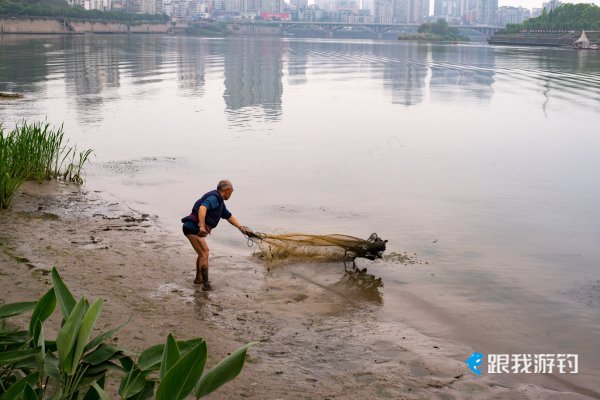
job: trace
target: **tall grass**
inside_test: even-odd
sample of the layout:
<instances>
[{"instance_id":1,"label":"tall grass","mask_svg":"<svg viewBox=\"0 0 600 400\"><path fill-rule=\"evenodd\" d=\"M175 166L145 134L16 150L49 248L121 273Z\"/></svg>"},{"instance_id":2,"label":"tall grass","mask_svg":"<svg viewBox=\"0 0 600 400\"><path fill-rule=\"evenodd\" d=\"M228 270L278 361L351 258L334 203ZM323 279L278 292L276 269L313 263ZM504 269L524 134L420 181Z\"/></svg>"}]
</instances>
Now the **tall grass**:
<instances>
[{"instance_id":1,"label":"tall grass","mask_svg":"<svg viewBox=\"0 0 600 400\"><path fill-rule=\"evenodd\" d=\"M29 123L24 121L6 134L0 125L0 207L7 208L11 203L14 193L23 182L29 180L35 180L39 182L50 179L60 179L71 182L83 184L82 170L93 150L87 150L78 153L76 147L70 147L64 144L64 134L63 127L53 128L46 122L37 122Z\"/></svg>"}]
</instances>

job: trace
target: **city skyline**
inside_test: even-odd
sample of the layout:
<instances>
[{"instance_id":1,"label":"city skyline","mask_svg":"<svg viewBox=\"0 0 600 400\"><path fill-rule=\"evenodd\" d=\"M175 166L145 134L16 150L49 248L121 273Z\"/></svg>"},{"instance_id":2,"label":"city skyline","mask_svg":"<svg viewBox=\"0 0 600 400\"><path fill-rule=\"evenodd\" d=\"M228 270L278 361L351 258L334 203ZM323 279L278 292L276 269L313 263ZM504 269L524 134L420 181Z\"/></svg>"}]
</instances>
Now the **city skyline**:
<instances>
[{"instance_id":1,"label":"city skyline","mask_svg":"<svg viewBox=\"0 0 600 400\"><path fill-rule=\"evenodd\" d=\"M543 0L498 0L498 6L524 7L529 9L538 8L542 8ZM590 3L595 5L600 6L600 0L571 0L567 1L564 1L564 3L571 3L575 4L584 3ZM434 0L430 0L430 6L429 15L434 15ZM309 0L308 4L315 4L318 2L315 0ZM361 0L361 3L369 2L369 0Z\"/></svg>"}]
</instances>

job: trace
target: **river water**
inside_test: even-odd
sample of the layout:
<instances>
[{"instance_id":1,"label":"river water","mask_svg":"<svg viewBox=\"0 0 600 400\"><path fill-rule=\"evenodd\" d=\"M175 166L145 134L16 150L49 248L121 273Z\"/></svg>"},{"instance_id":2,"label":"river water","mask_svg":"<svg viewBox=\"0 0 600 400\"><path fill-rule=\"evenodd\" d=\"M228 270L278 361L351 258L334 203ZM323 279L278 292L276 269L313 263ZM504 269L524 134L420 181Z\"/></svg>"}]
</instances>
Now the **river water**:
<instances>
[{"instance_id":1,"label":"river water","mask_svg":"<svg viewBox=\"0 0 600 400\"><path fill-rule=\"evenodd\" d=\"M88 169L86 185L140 211L155 215L165 228L176 232L194 200L223 178L232 179L236 191L227 205L242 223L263 232L343 233L367 238L372 231L389 240L388 251L409 253L418 263L404 266L389 260L375 264L359 262L384 282L377 299L381 320L409 324L426 333L470 346L481 353L579 353L580 373L559 378L600 393L600 61L600 53L563 49L419 44L390 41L354 41L257 37L210 39L164 36L4 36L0 37L0 91L23 92L24 100L0 100L0 120L6 129L23 119L43 119L64 125L67 137L81 148L94 148L95 155ZM238 232L221 225L211 239L213 245L242 256L249 252ZM536 378L520 376L514 379L530 382Z\"/></svg>"}]
</instances>

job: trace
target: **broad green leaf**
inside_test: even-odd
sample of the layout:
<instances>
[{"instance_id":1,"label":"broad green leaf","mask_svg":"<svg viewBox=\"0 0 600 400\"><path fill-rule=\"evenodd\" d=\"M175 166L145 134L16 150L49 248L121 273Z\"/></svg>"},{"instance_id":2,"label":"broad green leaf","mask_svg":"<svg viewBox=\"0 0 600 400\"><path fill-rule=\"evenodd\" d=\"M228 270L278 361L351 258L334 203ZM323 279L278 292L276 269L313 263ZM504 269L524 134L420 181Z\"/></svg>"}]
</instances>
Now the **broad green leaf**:
<instances>
[{"instance_id":1,"label":"broad green leaf","mask_svg":"<svg viewBox=\"0 0 600 400\"><path fill-rule=\"evenodd\" d=\"M143 370L148 371L154 371L159 370L162 359L162 355L164 350L164 344L160 344L148 348L142 352L138 360L138 367ZM181 356L185 355L191 350L204 341L202 338L198 338L185 341L177 341L177 345Z\"/></svg>"},{"instance_id":2,"label":"broad green leaf","mask_svg":"<svg viewBox=\"0 0 600 400\"><path fill-rule=\"evenodd\" d=\"M6 345L23 344L27 342L28 336L28 331L5 331L0 334L0 345Z\"/></svg>"},{"instance_id":3,"label":"broad green leaf","mask_svg":"<svg viewBox=\"0 0 600 400\"><path fill-rule=\"evenodd\" d=\"M101 378L91 384L82 400L99 400L101 399L100 395L93 386L94 384L98 386L103 392L104 390L105 377L104 374Z\"/></svg>"},{"instance_id":4,"label":"broad green leaf","mask_svg":"<svg viewBox=\"0 0 600 400\"><path fill-rule=\"evenodd\" d=\"M169 333L164 349L160 366L160 371L159 375L161 379L162 379L167 371L179 360L181 356L176 342L172 334Z\"/></svg>"},{"instance_id":5,"label":"broad green leaf","mask_svg":"<svg viewBox=\"0 0 600 400\"><path fill-rule=\"evenodd\" d=\"M122 351L116 347L104 343L99 346L94 351L87 354L83 359L87 363L93 365L97 365L111 359L116 355L118 355Z\"/></svg>"},{"instance_id":6,"label":"broad green leaf","mask_svg":"<svg viewBox=\"0 0 600 400\"><path fill-rule=\"evenodd\" d=\"M160 345L155 345L148 348L141 353L138 360L138 366L141 370L148 371L158 370L160 366L161 361L164 348L164 344L158 344Z\"/></svg>"},{"instance_id":7,"label":"broad green leaf","mask_svg":"<svg viewBox=\"0 0 600 400\"><path fill-rule=\"evenodd\" d=\"M8 365L17 363L26 359L34 356L38 354L41 348L39 347L29 349L25 350L20 350L1 352L0 355L0 365Z\"/></svg>"},{"instance_id":8,"label":"broad green leaf","mask_svg":"<svg viewBox=\"0 0 600 400\"><path fill-rule=\"evenodd\" d=\"M56 340L59 359L59 364L66 374L70 376L75 372L76 366L73 357L75 353L75 348L77 343L77 339L85 311L86 302L84 298L81 298L77 303L65 321L59 332Z\"/></svg>"},{"instance_id":9,"label":"broad green leaf","mask_svg":"<svg viewBox=\"0 0 600 400\"><path fill-rule=\"evenodd\" d=\"M56 306L56 296L53 288L47 292L38 300L31 317L29 328L29 335L33 337L33 332L37 319L43 324L50 316L53 313ZM34 337L34 343L38 343L38 337Z\"/></svg>"},{"instance_id":10,"label":"broad green leaf","mask_svg":"<svg viewBox=\"0 0 600 400\"><path fill-rule=\"evenodd\" d=\"M36 366L42 377L46 374L45 369L45 354L46 354L44 337L43 330L43 326L42 322L38 319L36 319L36 323L34 325L32 335L34 339L33 344L40 347L40 350L35 357Z\"/></svg>"},{"instance_id":11,"label":"broad green leaf","mask_svg":"<svg viewBox=\"0 0 600 400\"><path fill-rule=\"evenodd\" d=\"M23 391L21 400L39 400L37 393L35 391L31 385L32 384L27 383Z\"/></svg>"},{"instance_id":12,"label":"broad green leaf","mask_svg":"<svg viewBox=\"0 0 600 400\"><path fill-rule=\"evenodd\" d=\"M125 371L130 371L136 366L131 357L125 355L119 358L119 360L122 366Z\"/></svg>"},{"instance_id":13,"label":"broad green leaf","mask_svg":"<svg viewBox=\"0 0 600 400\"><path fill-rule=\"evenodd\" d=\"M109 368L110 369L121 372L122 373L124 372L123 368L114 363L109 361L104 362L93 366L89 366L85 371L84 377L85 376L92 376L107 372Z\"/></svg>"},{"instance_id":14,"label":"broad green leaf","mask_svg":"<svg viewBox=\"0 0 600 400\"><path fill-rule=\"evenodd\" d=\"M244 364L247 350L253 343L248 343L240 348L224 359L218 364L208 371L199 381L195 391L196 398L202 397L212 392L233 379L241 372Z\"/></svg>"},{"instance_id":15,"label":"broad green leaf","mask_svg":"<svg viewBox=\"0 0 600 400\"><path fill-rule=\"evenodd\" d=\"M121 397L122 398L126 399L135 395L143 391L146 383L145 379L148 373L148 372L133 368L130 372L123 376L121 380L121 384L118 392Z\"/></svg>"},{"instance_id":16,"label":"broad green leaf","mask_svg":"<svg viewBox=\"0 0 600 400\"><path fill-rule=\"evenodd\" d=\"M8 318L34 309L36 305L36 302L21 302L17 303L3 304L0 308L0 319L4 318Z\"/></svg>"},{"instance_id":17,"label":"broad green leaf","mask_svg":"<svg viewBox=\"0 0 600 400\"><path fill-rule=\"evenodd\" d=\"M115 328L99 335L90 341L86 346L84 350L84 353L86 353L95 347L99 345L105 341L107 339L111 337L118 331L124 327L129 321L126 321L126 322Z\"/></svg>"},{"instance_id":18,"label":"broad green leaf","mask_svg":"<svg viewBox=\"0 0 600 400\"><path fill-rule=\"evenodd\" d=\"M98 395L99 400L109 400L109 398L107 394L104 390L104 389L99 386L96 382L95 382L91 384L91 387L95 390Z\"/></svg>"},{"instance_id":19,"label":"broad green leaf","mask_svg":"<svg viewBox=\"0 0 600 400\"><path fill-rule=\"evenodd\" d=\"M84 315L78 335L76 344L75 351L73 358L73 364L77 365L79 362L92 331L96 320L100 314L103 303L103 299L99 298L93 303Z\"/></svg>"},{"instance_id":20,"label":"broad green leaf","mask_svg":"<svg viewBox=\"0 0 600 400\"><path fill-rule=\"evenodd\" d=\"M206 342L203 341L193 349L183 356L166 373L164 377L161 381L157 390L156 397L157 400L181 400L188 396L193 390L201 376L206 362L207 352Z\"/></svg>"},{"instance_id":21,"label":"broad green leaf","mask_svg":"<svg viewBox=\"0 0 600 400\"><path fill-rule=\"evenodd\" d=\"M62 280L58 272L54 266L51 273L53 284L57 300L61 308L62 314L65 319L69 316L76 304L76 300Z\"/></svg>"},{"instance_id":22,"label":"broad green leaf","mask_svg":"<svg viewBox=\"0 0 600 400\"><path fill-rule=\"evenodd\" d=\"M144 389L140 392L133 396L126 398L129 400L143 400L150 399L154 397L154 390L155 382L153 381L146 381L146 383Z\"/></svg>"},{"instance_id":23,"label":"broad green leaf","mask_svg":"<svg viewBox=\"0 0 600 400\"><path fill-rule=\"evenodd\" d=\"M44 365L46 374L56 381L59 381L60 379L59 362L55 355L49 352L48 351L45 355Z\"/></svg>"},{"instance_id":24,"label":"broad green leaf","mask_svg":"<svg viewBox=\"0 0 600 400\"><path fill-rule=\"evenodd\" d=\"M21 399L25 388L28 385L34 385L39 379L39 374L40 373L36 372L26 376L10 386L6 392L2 395L2 400L14 400Z\"/></svg>"}]
</instances>

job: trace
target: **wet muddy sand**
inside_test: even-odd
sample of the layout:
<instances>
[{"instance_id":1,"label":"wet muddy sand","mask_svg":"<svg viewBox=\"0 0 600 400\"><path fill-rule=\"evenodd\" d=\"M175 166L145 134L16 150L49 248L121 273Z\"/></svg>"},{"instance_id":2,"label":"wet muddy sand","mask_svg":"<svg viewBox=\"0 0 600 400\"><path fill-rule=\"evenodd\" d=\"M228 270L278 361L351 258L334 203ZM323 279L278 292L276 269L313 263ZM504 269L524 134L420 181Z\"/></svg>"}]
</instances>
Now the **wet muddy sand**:
<instances>
[{"instance_id":1,"label":"wet muddy sand","mask_svg":"<svg viewBox=\"0 0 600 400\"><path fill-rule=\"evenodd\" d=\"M469 372L462 359L474 349L427 336L408 326L387 322L379 316L379 306L383 300L379 287L386 283L367 273L347 273L341 263L289 265L269 270L249 251L247 257L233 256L214 246L211 250L210 272L214 291L204 292L194 283L194 252L181 234L159 229L155 216L136 213L122 204L106 202L101 193L87 192L76 186L52 182L26 184L15 197L12 207L0 213L0 302L30 301L42 294L50 284L49 271L55 265L73 292L93 298L101 295L107 301L97 327L104 330L131 318L129 324L113 339L123 348L138 350L163 341L169 332L182 339L202 336L208 341L210 365L245 342L255 341L243 371L237 379L213 394L210 398L297 399L584 399L592 396L527 384L505 385L486 377L477 377Z\"/></svg>"}]
</instances>

